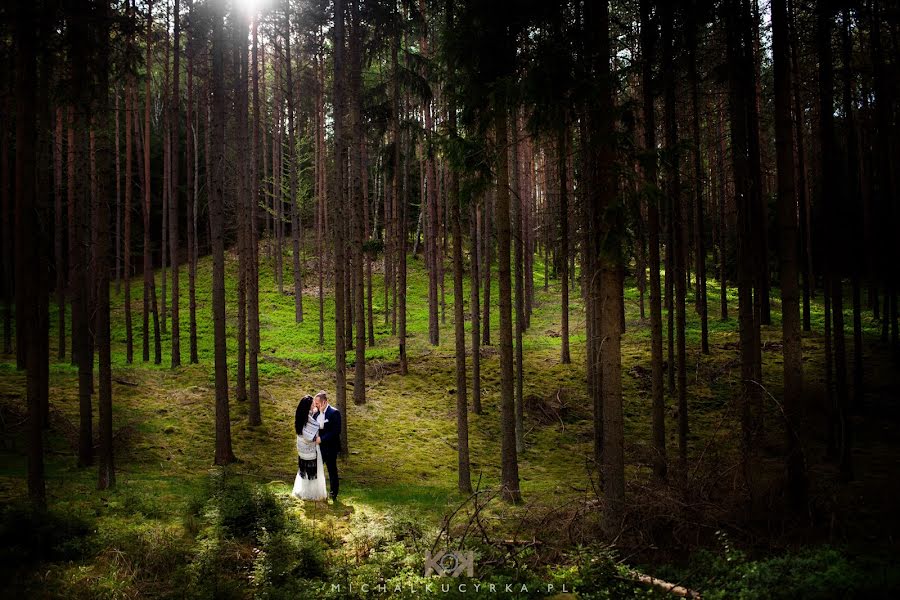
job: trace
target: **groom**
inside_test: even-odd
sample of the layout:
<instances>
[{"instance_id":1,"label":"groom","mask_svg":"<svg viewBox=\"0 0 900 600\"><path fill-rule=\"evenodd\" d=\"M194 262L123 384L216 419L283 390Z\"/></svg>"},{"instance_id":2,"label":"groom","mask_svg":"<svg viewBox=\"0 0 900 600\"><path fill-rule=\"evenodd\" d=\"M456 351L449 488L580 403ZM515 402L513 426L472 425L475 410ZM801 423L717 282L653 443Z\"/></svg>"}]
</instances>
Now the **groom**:
<instances>
[{"instance_id":1,"label":"groom","mask_svg":"<svg viewBox=\"0 0 900 600\"><path fill-rule=\"evenodd\" d=\"M332 500L336 503L339 490L339 479L337 465L337 457L341 447L340 437L341 431L341 413L329 404L326 392L321 390L314 398L317 409L324 414L325 420L324 425L320 430L316 440L319 443L323 461L327 467L330 485L330 493Z\"/></svg>"}]
</instances>

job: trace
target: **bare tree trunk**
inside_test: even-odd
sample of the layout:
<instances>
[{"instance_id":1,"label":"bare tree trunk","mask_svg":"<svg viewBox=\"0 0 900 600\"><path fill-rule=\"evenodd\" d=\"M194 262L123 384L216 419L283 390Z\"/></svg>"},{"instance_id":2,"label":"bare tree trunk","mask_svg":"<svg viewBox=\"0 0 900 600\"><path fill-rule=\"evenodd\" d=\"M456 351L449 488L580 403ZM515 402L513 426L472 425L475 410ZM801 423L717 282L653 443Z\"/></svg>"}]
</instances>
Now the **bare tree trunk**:
<instances>
[{"instance_id":1,"label":"bare tree trunk","mask_svg":"<svg viewBox=\"0 0 900 600\"><path fill-rule=\"evenodd\" d=\"M366 320L368 336L367 340L369 346L375 346L374 331L374 323L372 303L372 254L365 249L366 241L374 238L370 216L368 162L368 155L365 140L365 135L363 131L359 141L360 147L362 182L362 199L364 212L362 232L362 249L365 262L365 292ZM376 185L374 218L377 226L377 207L378 183L376 178Z\"/></svg>"},{"instance_id":2,"label":"bare tree trunk","mask_svg":"<svg viewBox=\"0 0 900 600\"><path fill-rule=\"evenodd\" d=\"M791 69L794 75L792 94L793 102L795 132L797 144L796 162L797 182L796 190L799 209L799 225L800 247L804 249L808 259L801 262L803 305L802 311L803 331L811 331L811 311L810 306L811 288L814 287L813 256L812 252L808 185L806 177L806 158L804 138L804 112L801 106L801 94L798 43L796 37L793 4L792 0L788 0L787 17L790 25L788 37L791 55Z\"/></svg>"},{"instance_id":3,"label":"bare tree trunk","mask_svg":"<svg viewBox=\"0 0 900 600\"><path fill-rule=\"evenodd\" d=\"M483 220L484 230L482 237L483 250L482 254L483 264L484 288L483 292L484 296L482 326L482 345L491 346L490 333L491 299L493 251L493 220L494 210L492 194L489 190L484 196L484 216Z\"/></svg>"},{"instance_id":4,"label":"bare tree trunk","mask_svg":"<svg viewBox=\"0 0 900 600\"><path fill-rule=\"evenodd\" d=\"M480 245L479 241L481 228L481 212L474 197L471 200L470 223L470 264L471 268L470 279L470 302L472 350L472 409L475 414L481 414L480 349L480 309L479 305L480 295L480 276L479 272L480 258L479 251Z\"/></svg>"},{"instance_id":5,"label":"bare tree trunk","mask_svg":"<svg viewBox=\"0 0 900 600\"><path fill-rule=\"evenodd\" d=\"M407 277L408 227L407 223L408 201L408 160L409 142L405 141L407 151L402 157L402 193L400 201L398 230L399 246L398 252L399 256L397 295L398 328L399 346L400 374L404 375L408 374L408 361L406 349L407 327L407 305L406 301Z\"/></svg>"},{"instance_id":6,"label":"bare tree trunk","mask_svg":"<svg viewBox=\"0 0 900 600\"><path fill-rule=\"evenodd\" d=\"M2 256L0 263L2 268L3 310L2 322L3 328L3 353L9 354L13 351L12 338L12 316L14 309L14 274L13 225L14 217L10 191L11 183L9 150L11 143L9 119L0 119L0 201L2 208L0 215L2 219ZM70 220L69 244L70 248L74 245L73 226ZM3 110L10 114L12 109L8 107L9 100L3 99ZM70 271L72 262L70 257L69 264Z\"/></svg>"},{"instance_id":7,"label":"bare tree trunk","mask_svg":"<svg viewBox=\"0 0 900 600\"><path fill-rule=\"evenodd\" d=\"M652 79L653 75L652 68L655 52L657 33L650 20L650 0L640 0L641 20L642 83L644 130L644 147L648 154L644 169L646 184L648 227L650 302L651 353L652 434L654 453L654 475L661 480L666 480L667 466L665 427L665 403L663 385L662 314L661 309L659 215L658 204L659 200L657 174L656 149L656 125Z\"/></svg>"},{"instance_id":8,"label":"bare tree trunk","mask_svg":"<svg viewBox=\"0 0 900 600\"><path fill-rule=\"evenodd\" d=\"M828 7L819 4L817 8L817 35L819 62L820 127L822 178L822 199L826 216L827 249L826 254L826 293L830 294L834 359L835 387L839 428L838 445L841 476L848 480L852 478L851 445L851 425L846 375L846 356L844 326L841 253L835 246L840 238L843 225L836 190L840 184L837 175L839 167L834 127L833 72L831 42L831 23L834 16Z\"/></svg>"},{"instance_id":9,"label":"bare tree trunk","mask_svg":"<svg viewBox=\"0 0 900 600\"><path fill-rule=\"evenodd\" d=\"M567 173L567 146L568 126L565 122L557 133L557 171L559 182L559 219L561 235L559 248L562 258L559 262L561 268L559 277L561 286L561 362L568 365L571 361L569 342L569 219Z\"/></svg>"},{"instance_id":10,"label":"bare tree trunk","mask_svg":"<svg viewBox=\"0 0 900 600\"><path fill-rule=\"evenodd\" d=\"M525 159L523 170L525 178L526 192L523 198L523 212L522 216L524 259L525 315L525 330L529 329L531 325L531 319L534 302L534 276L533 272L534 248L534 240L532 218L535 191L534 168L534 140L530 136L526 141Z\"/></svg>"},{"instance_id":11,"label":"bare tree trunk","mask_svg":"<svg viewBox=\"0 0 900 600\"><path fill-rule=\"evenodd\" d=\"M179 232L178 222L179 202L179 157L178 142L180 133L179 129L180 97L180 0L174 0L173 21L173 54L172 97L170 101L170 144L169 153L170 165L169 176L170 182L168 227L170 264L171 264L171 368L181 367L180 342L180 319L179 304L180 300L179 279L179 246L178 242Z\"/></svg>"},{"instance_id":12,"label":"bare tree trunk","mask_svg":"<svg viewBox=\"0 0 900 600\"><path fill-rule=\"evenodd\" d=\"M776 148L778 175L778 205L780 233L780 277L782 313L784 405L785 413L786 449L785 460L787 472L790 507L796 512L801 510L806 503L807 484L802 447L798 437L802 425L799 421L799 404L802 397L803 383L798 281L799 267L797 225L797 206L794 182L793 136L791 114L791 81L787 8L785 0L773 0L771 4L773 35L773 55L775 74Z\"/></svg>"},{"instance_id":13,"label":"bare tree trunk","mask_svg":"<svg viewBox=\"0 0 900 600\"><path fill-rule=\"evenodd\" d=\"M193 75L196 31L193 27L194 17L193 0L189 0L189 21L192 25L188 39L187 62L187 99L186 122L186 157L188 198L186 215L189 292L189 333L190 361L193 365L199 362L197 342L196 299L196 268L198 249L198 241L196 227L199 184L199 149L198 138L199 118L194 118Z\"/></svg>"},{"instance_id":14,"label":"bare tree trunk","mask_svg":"<svg viewBox=\"0 0 900 600\"><path fill-rule=\"evenodd\" d=\"M853 389L852 410L862 411L864 395L861 307L861 291L860 272L865 262L863 247L864 232L860 216L863 211L860 184L858 138L853 107L856 101L854 97L854 85L851 62L853 50L851 36L850 10L845 7L842 12L842 55L844 75L843 88L843 106L847 152L847 162L844 199L844 215L849 208L851 216L846 219L840 219L842 230L850 229L850 253L853 263L851 269L853 340Z\"/></svg>"},{"instance_id":15,"label":"bare tree trunk","mask_svg":"<svg viewBox=\"0 0 900 600\"><path fill-rule=\"evenodd\" d=\"M29 499L37 510L46 509L43 450L42 411L49 392L48 346L41 342L48 334L48 327L46 257L43 242L48 241L41 230L40 217L47 216L43 201L36 193L36 176L37 159L35 147L38 130L36 111L36 50L34 6L28 2L19 6L15 16L16 63L15 68L16 128L15 181L16 249L16 311L17 337L17 349L24 352L26 372L26 392L28 412L28 463L27 474ZM36 342L24 345L20 342L27 336Z\"/></svg>"},{"instance_id":16,"label":"bare tree trunk","mask_svg":"<svg viewBox=\"0 0 900 600\"><path fill-rule=\"evenodd\" d=\"M324 91L325 86L324 75L324 56L317 54L316 73L317 80L316 97L316 142L317 154L316 158L317 178L317 222L316 226L317 246L318 292L319 324L319 344L324 346L324 263L326 248L324 237L327 230L326 222L327 201L325 168L326 170L326 149L324 136L325 118Z\"/></svg>"},{"instance_id":17,"label":"bare tree trunk","mask_svg":"<svg viewBox=\"0 0 900 600\"><path fill-rule=\"evenodd\" d=\"M624 460L624 424L621 375L621 327L622 295L621 242L617 232L621 226L611 208L616 199L616 182L611 74L609 69L610 57L609 15L607 2L595 4L587 3L584 8L584 24L586 75L595 78L600 84L597 100L585 106L583 124L587 189L584 194L586 285L588 318L594 320L588 355L590 360L599 359L594 393L599 392L599 404L602 422L602 449L600 465L604 500L603 528L608 535L620 527L625 501Z\"/></svg>"},{"instance_id":18,"label":"bare tree trunk","mask_svg":"<svg viewBox=\"0 0 900 600\"><path fill-rule=\"evenodd\" d=\"M273 186L273 231L275 240L274 259L275 278L278 288L279 294L283 294L283 240L282 236L283 218L283 145L282 87L284 87L282 61L275 61L275 70L274 95L275 102L274 115L274 127L272 151ZM276 53L279 49L276 43Z\"/></svg>"},{"instance_id":19,"label":"bare tree trunk","mask_svg":"<svg viewBox=\"0 0 900 600\"><path fill-rule=\"evenodd\" d=\"M94 215L97 231L97 245L95 251L95 273L97 286L96 319L96 340L98 352L98 418L100 443L98 467L98 489L103 490L115 487L115 474L113 444L110 311L110 274L109 247L110 238L108 181L110 168L109 162L111 146L108 131L109 108L108 93L109 53L109 5L103 0L98 8L99 18L94 26L98 28L97 39L101 40L99 50L99 78L97 96L97 111L93 119L93 125L99 133L101 151L99 155L99 163L96 194L94 200ZM119 154L117 145L114 154Z\"/></svg>"},{"instance_id":20,"label":"bare tree trunk","mask_svg":"<svg viewBox=\"0 0 900 600\"><path fill-rule=\"evenodd\" d=\"M458 490L463 493L472 493L469 458L468 404L467 396L464 300L463 279L463 240L458 173L452 167L448 173L449 180L447 201L451 212L451 221L453 244L454 323L456 359L456 401L458 464ZM456 106L451 99L448 109L448 126L451 140L455 141L457 134ZM446 0L446 8L447 28L453 30L453 0ZM453 63L447 66L450 72L455 72Z\"/></svg>"},{"instance_id":21,"label":"bare tree trunk","mask_svg":"<svg viewBox=\"0 0 900 600\"><path fill-rule=\"evenodd\" d=\"M351 34L349 42L350 60L350 117L352 130L351 141L351 196L352 213L350 221L353 250L352 262L353 274L353 312L356 328L355 360L354 369L354 403L359 405L366 403L365 386L366 379L365 366L366 329L364 255L363 248L365 240L364 217L366 199L364 184L365 173L362 150L364 139L362 116L362 94L361 90L362 66L362 34L360 27L359 4L358 0L350 0Z\"/></svg>"},{"instance_id":22,"label":"bare tree trunk","mask_svg":"<svg viewBox=\"0 0 900 600\"><path fill-rule=\"evenodd\" d=\"M237 217L238 263L238 329L236 401L244 403L247 399L248 301L248 282L252 268L252 251L249 240L251 226L249 217L250 193L248 162L245 158L237 163L235 171L235 213ZM234 120L234 152L240 156L247 156L249 150L248 109L248 73L249 69L247 40L249 31L248 23L239 17L232 25L233 46L234 98L236 116Z\"/></svg>"},{"instance_id":23,"label":"bare tree trunk","mask_svg":"<svg viewBox=\"0 0 900 600\"><path fill-rule=\"evenodd\" d=\"M742 431L742 471L743 483L752 491L751 473L754 424L753 412L758 403L759 341L759 321L756 317L753 296L754 279L753 266L754 239L753 226L754 207L751 191L751 166L749 156L752 150L749 140L748 123L750 111L747 105L751 97L747 88L747 80L752 81L753 64L743 31L749 19L741 0L733 0L729 7L729 19L727 23L731 125L731 140L734 176L734 186L738 221L737 242L739 322L742 391L740 408Z\"/></svg>"},{"instance_id":24,"label":"bare tree trunk","mask_svg":"<svg viewBox=\"0 0 900 600\"><path fill-rule=\"evenodd\" d=\"M125 162L124 189L124 245L123 249L124 279L124 300L126 339L126 363L133 364L133 331L131 297L131 281L132 269L131 262L132 192L133 188L132 173L133 166L132 159L132 114L133 100L132 80L128 76L125 86Z\"/></svg>"},{"instance_id":25,"label":"bare tree trunk","mask_svg":"<svg viewBox=\"0 0 900 600\"><path fill-rule=\"evenodd\" d=\"M719 197L718 204L720 229L719 250L719 273L720 295L720 321L728 321L728 292L726 260L728 241L728 223L726 217L726 198L727 186L725 136L722 111L720 107L717 117L717 133L718 143L717 147L719 171Z\"/></svg>"},{"instance_id":26,"label":"bare tree trunk","mask_svg":"<svg viewBox=\"0 0 900 600\"><path fill-rule=\"evenodd\" d=\"M295 323L303 323L302 284L302 278L300 256L300 229L297 193L298 180L295 135L294 83L291 50L290 6L286 1L285 8L285 28L284 37L288 122L289 167L290 187L290 207L292 246L292 270L294 294Z\"/></svg>"},{"instance_id":27,"label":"bare tree trunk","mask_svg":"<svg viewBox=\"0 0 900 600\"><path fill-rule=\"evenodd\" d=\"M344 0L334 0L334 71L333 78L334 126L335 168L334 185L334 226L335 230L334 245L335 339L337 403L342 416L342 452L346 457L348 448L347 431L346 370L345 323L345 276L346 244L342 232L345 208L345 189L344 184L347 147L343 123L346 110L344 61L345 47L345 18Z\"/></svg>"},{"instance_id":28,"label":"bare tree trunk","mask_svg":"<svg viewBox=\"0 0 900 600\"><path fill-rule=\"evenodd\" d=\"M224 58L223 9L214 5L212 17L212 94L211 129L212 168L209 201L209 212L213 265L212 303L214 326L214 337L216 417L215 465L226 465L237 461L232 449L228 390L228 373L226 349L226 324L223 202L225 179L224 165L225 119L225 89L223 67Z\"/></svg>"},{"instance_id":29,"label":"bare tree trunk","mask_svg":"<svg viewBox=\"0 0 900 600\"><path fill-rule=\"evenodd\" d=\"M170 87L170 11L169 0L165 0L166 14L165 22L164 55L164 68L163 89L161 93L162 112L163 180L161 199L161 300L161 327L162 333L167 333L168 307L167 283L168 277L169 228L168 224L171 188L171 139L170 106L169 91Z\"/></svg>"},{"instance_id":30,"label":"bare tree trunk","mask_svg":"<svg viewBox=\"0 0 900 600\"><path fill-rule=\"evenodd\" d=\"M696 15L690 13L688 20L689 42L688 55L690 88L692 111L692 148L694 172L694 233L695 237L696 309L699 315L701 324L701 352L709 355L708 313L706 275L706 254L703 206L703 163L701 151L700 113L701 109L699 85L699 76L697 72L697 30Z\"/></svg>"},{"instance_id":31,"label":"bare tree trunk","mask_svg":"<svg viewBox=\"0 0 900 600\"><path fill-rule=\"evenodd\" d=\"M258 209L260 193L258 154L260 149L260 109L258 55L258 16L254 16L252 23L252 62L251 66L253 105L253 124L250 171L248 190L249 218L248 230L249 266L247 286L247 304L249 339L248 349L249 353L248 367L249 371L248 422L252 427L262 423L261 417L259 393L258 359L260 350L259 289L258 224Z\"/></svg>"},{"instance_id":32,"label":"bare tree trunk","mask_svg":"<svg viewBox=\"0 0 900 600\"><path fill-rule=\"evenodd\" d=\"M515 337L515 402L516 446L518 455L524 452L524 409L523 388L524 384L523 363L524 303L524 275L523 271L524 251L522 244L522 202L521 147L519 139L520 130L517 113L510 118L513 129L513 140L511 145L512 165L510 181L513 193L511 214L513 254L515 266L513 274L515 281L514 287Z\"/></svg>"},{"instance_id":33,"label":"bare tree trunk","mask_svg":"<svg viewBox=\"0 0 900 600\"><path fill-rule=\"evenodd\" d=\"M161 364L161 353L159 323L159 316L156 305L155 278L152 267L152 251L150 237L151 184L150 161L150 113L151 109L150 78L145 81L144 139L142 147L144 166L143 244L144 248L143 263L144 282L143 303L143 358L145 362L149 361L149 319L152 311L154 332L154 363ZM152 1L148 6L146 53L146 64L149 72L152 66Z\"/></svg>"},{"instance_id":34,"label":"bare tree trunk","mask_svg":"<svg viewBox=\"0 0 900 600\"><path fill-rule=\"evenodd\" d=\"M674 44L674 7L666 6L662 22L663 65L665 96L664 104L665 126L665 145L669 158L666 167L666 186L671 208L670 215L671 240L675 241L673 247L666 252L673 251L675 302L677 361L675 368L677 380L677 403L680 477L687 478L687 447L688 425L686 345L685 329L686 325L685 299L686 295L685 251L686 241L684 234L680 173L678 142L678 127L676 114Z\"/></svg>"},{"instance_id":35,"label":"bare tree trunk","mask_svg":"<svg viewBox=\"0 0 900 600\"><path fill-rule=\"evenodd\" d=\"M431 139L434 127L430 100L426 100L423 107L426 136L425 159L427 202L427 212L425 216L425 240L427 261L429 276L428 300L429 306L429 342L436 347L439 343L438 298L438 290L440 270L439 263L440 259L438 237L439 239L439 221L437 181L435 169L435 159ZM420 42L423 56L430 57L428 45L428 32L424 30ZM420 12L425 15L425 0L419 0Z\"/></svg>"},{"instance_id":36,"label":"bare tree trunk","mask_svg":"<svg viewBox=\"0 0 900 600\"><path fill-rule=\"evenodd\" d=\"M496 215L498 243L499 312L500 316L501 416L501 474L502 496L509 502L521 502L517 465L513 363L512 296L510 269L510 251L511 243L510 220L509 169L506 150L508 142L507 109L504 99L494 98L494 125L498 151L496 202Z\"/></svg>"},{"instance_id":37,"label":"bare tree trunk","mask_svg":"<svg viewBox=\"0 0 900 600\"><path fill-rule=\"evenodd\" d=\"M54 251L56 280L55 289L58 317L58 351L57 356L59 360L64 360L66 353L66 327L65 268L63 251L65 239L65 231L63 225L63 208L62 204L63 186L62 161L63 145L63 111L61 107L57 107L55 114L55 121L53 155L54 165ZM116 123L116 137L118 140L118 117Z\"/></svg>"}]
</instances>

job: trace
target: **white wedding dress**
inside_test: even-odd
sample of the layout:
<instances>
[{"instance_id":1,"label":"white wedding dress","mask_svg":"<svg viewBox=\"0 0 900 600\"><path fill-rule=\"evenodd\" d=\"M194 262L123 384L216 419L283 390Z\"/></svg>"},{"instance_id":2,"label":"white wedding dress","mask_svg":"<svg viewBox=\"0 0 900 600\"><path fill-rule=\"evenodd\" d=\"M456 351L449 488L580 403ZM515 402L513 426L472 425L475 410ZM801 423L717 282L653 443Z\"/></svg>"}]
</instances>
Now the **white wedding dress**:
<instances>
[{"instance_id":1,"label":"white wedding dress","mask_svg":"<svg viewBox=\"0 0 900 600\"><path fill-rule=\"evenodd\" d=\"M292 495L304 500L321 501L327 498L325 477L321 451L315 440L318 430L324 425L325 415L320 413L315 417L310 415L308 424L303 429L303 434L297 437L297 447L298 455L302 458L312 458L312 454L315 453L316 469L316 474L315 478L302 476L299 467L295 480Z\"/></svg>"}]
</instances>

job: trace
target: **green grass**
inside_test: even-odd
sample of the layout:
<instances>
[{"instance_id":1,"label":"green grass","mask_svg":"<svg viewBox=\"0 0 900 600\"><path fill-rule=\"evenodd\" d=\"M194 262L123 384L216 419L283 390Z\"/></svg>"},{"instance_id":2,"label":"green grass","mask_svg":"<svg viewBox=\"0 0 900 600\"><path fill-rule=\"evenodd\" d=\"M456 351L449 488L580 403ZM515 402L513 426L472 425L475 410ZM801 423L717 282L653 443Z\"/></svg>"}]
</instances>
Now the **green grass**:
<instances>
[{"instance_id":1,"label":"green grass","mask_svg":"<svg viewBox=\"0 0 900 600\"><path fill-rule=\"evenodd\" d=\"M108 554L122 534L137 527L145 536L162 535L177 548L194 548L203 539L185 519L186 508L209 481L214 447L214 383L211 305L211 260L202 259L197 270L198 365L189 364L187 270L181 270L181 368L169 369L169 332L163 335L162 365L141 361L142 280L132 281L135 364L125 363L124 294L112 294L113 393L118 485L114 491L96 492L96 471L75 467L74 452L78 419L77 372L67 361L56 361L56 330L51 330L51 402L53 414L46 452L48 502L53 511L83 516L94 524L96 541L106 550L82 561L54 563L46 576L26 568L30 582L49 581L60 590L75 581L86 590L112 596L154 592L158 584L121 571ZM291 506L298 519L312 522L337 539L352 539L359 518L382 520L401 513L432 528L464 498L457 491L452 276L448 268L440 346L428 345L427 277L420 260L410 258L407 295L410 375L389 374L367 380L367 405L347 407L350 455L341 465L344 508ZM333 299L326 289L324 345L319 345L317 291L312 259L305 263L304 323L294 323L293 296L279 293L264 244L261 249L260 302L261 340L260 376L263 425L248 427L246 405L232 400L232 437L239 462L227 471L285 498L296 473L292 414L299 398L322 388L334 392ZM534 264L536 307L524 343L524 395L550 398L562 390L574 411L564 424L543 425L526 416L526 447L518 462L525 505L516 508L493 502L486 512L495 530L511 529L536 506L562 506L591 497L592 431L584 368L584 312L575 290L571 304L572 365L560 364L558 280L543 289L543 263ZM720 461L734 456L737 421L723 418L738 391L737 300L729 291L730 321L718 320L718 285L710 281L710 356L699 353L699 320L689 304L687 329L691 464L713 446ZM625 292L627 328L622 347L627 473L633 482L649 478L649 375L649 325L639 319L637 288L629 280ZM483 415L470 415L470 441L473 479L490 488L500 480L499 365L495 346L485 350L482 365ZM4 426L0 458L0 498L15 503L25 496L22 428ZM365 350L368 364L391 368L398 357L398 343L383 315L383 279L377 267L373 282L376 345ZM21 421L25 380L8 355L0 363L0 402L7 422ZM765 384L775 397L779 396L781 353L770 343L780 341L780 305L773 299L771 325L763 328ZM236 255L227 254L227 327L230 380L234 384L236 349ZM815 332L803 338L807 387L821 386L821 336ZM671 404L666 413L669 456L677 455L675 418ZM499 325L497 279L493 277L491 331L495 344ZM814 331L821 330L822 307L813 304ZM285 256L285 291L291 290L290 261ZM866 334L877 335L877 325L865 317ZM778 408L771 403L766 409L774 416ZM348 365L353 366L354 354L348 351Z\"/></svg>"}]
</instances>

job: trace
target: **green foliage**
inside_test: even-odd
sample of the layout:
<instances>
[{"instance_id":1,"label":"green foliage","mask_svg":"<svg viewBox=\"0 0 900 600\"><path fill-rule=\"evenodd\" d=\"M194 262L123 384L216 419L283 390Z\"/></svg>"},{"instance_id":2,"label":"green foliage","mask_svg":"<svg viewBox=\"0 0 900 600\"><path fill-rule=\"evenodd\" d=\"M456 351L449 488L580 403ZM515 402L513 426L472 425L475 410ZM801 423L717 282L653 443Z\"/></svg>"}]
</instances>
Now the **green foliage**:
<instances>
[{"instance_id":1,"label":"green foliage","mask_svg":"<svg viewBox=\"0 0 900 600\"><path fill-rule=\"evenodd\" d=\"M243 477L228 474L225 470L214 471L206 484L205 493L197 496L188 503L187 510L192 523L199 519L197 542L187 570L187 594L196 598L242 597L249 588L258 598L278 598L299 597L294 593L297 589L309 587L308 581L325 576L327 562L325 556L327 545L321 536L294 514L289 514L289 499L278 495L267 486L252 485Z\"/></svg>"},{"instance_id":2,"label":"green foliage","mask_svg":"<svg viewBox=\"0 0 900 600\"><path fill-rule=\"evenodd\" d=\"M613 549L605 546L592 545L577 548L573 558L574 566L571 571L558 573L557 576L568 576L562 581L569 581L578 598L586 600L601 600L621 598L650 598L665 597L657 590L647 588L635 582L631 576L627 567L619 562Z\"/></svg>"},{"instance_id":3,"label":"green foliage","mask_svg":"<svg viewBox=\"0 0 900 600\"><path fill-rule=\"evenodd\" d=\"M87 519L80 515L55 510L37 511L28 504L16 503L5 506L0 514L0 565L7 568L23 563L71 559L91 553L91 546L89 542L90 525Z\"/></svg>"},{"instance_id":4,"label":"green foliage","mask_svg":"<svg viewBox=\"0 0 900 600\"><path fill-rule=\"evenodd\" d=\"M685 584L703 592L703 597L715 600L751 600L763 597L775 600L849 598L869 598L886 597L890 590L900 590L900 568L886 560L855 559L844 550L828 545L803 547L791 550L779 555L753 558L733 545L725 534L719 532L719 551L701 550L693 555L687 568L682 572L675 570L669 576L676 580L684 578Z\"/></svg>"},{"instance_id":5,"label":"green foliage","mask_svg":"<svg viewBox=\"0 0 900 600\"><path fill-rule=\"evenodd\" d=\"M252 487L242 480L238 479L220 488L212 500L218 525L223 535L227 537L261 539L265 532L279 532L285 528L285 516L283 508L273 493L266 488L257 486Z\"/></svg>"}]
</instances>

